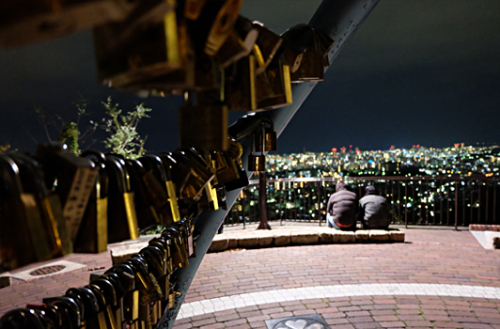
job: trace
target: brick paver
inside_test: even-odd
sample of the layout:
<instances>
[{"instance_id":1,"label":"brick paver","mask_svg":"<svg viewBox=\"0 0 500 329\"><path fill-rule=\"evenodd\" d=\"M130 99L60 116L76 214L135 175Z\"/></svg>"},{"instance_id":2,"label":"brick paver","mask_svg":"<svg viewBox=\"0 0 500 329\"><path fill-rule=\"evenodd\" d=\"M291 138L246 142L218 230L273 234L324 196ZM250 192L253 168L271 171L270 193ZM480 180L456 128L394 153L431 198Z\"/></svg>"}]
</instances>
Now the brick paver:
<instances>
[{"instance_id":1,"label":"brick paver","mask_svg":"<svg viewBox=\"0 0 500 329\"><path fill-rule=\"evenodd\" d=\"M186 297L185 303L227 296L281 289L349 284L395 283L421 283L500 287L500 251L483 249L469 232L456 232L445 230L407 230L405 244L347 244L300 246L207 254ZM277 303L263 303L255 306L243 307L177 320L174 328L264 328L266 319L305 314L319 314L334 328L366 329L386 327L500 329L500 300L468 297L406 296L362 296L310 299ZM62 295L68 288L86 285L92 270L111 267L109 252L96 255L73 254L63 259L88 265L80 270L25 282L14 279L13 285L0 290L0 315L13 308L23 306L27 303L38 302L44 297Z\"/></svg>"}]
</instances>

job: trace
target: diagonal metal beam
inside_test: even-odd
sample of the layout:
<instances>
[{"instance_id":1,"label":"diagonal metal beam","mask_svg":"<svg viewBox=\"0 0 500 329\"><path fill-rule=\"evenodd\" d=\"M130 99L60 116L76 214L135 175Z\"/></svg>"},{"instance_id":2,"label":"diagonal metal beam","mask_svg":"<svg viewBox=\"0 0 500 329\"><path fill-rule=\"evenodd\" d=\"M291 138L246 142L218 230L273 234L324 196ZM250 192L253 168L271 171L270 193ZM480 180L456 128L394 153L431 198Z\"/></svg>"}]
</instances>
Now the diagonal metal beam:
<instances>
[{"instance_id":1,"label":"diagonal metal beam","mask_svg":"<svg viewBox=\"0 0 500 329\"><path fill-rule=\"evenodd\" d=\"M334 44L329 54L329 61L331 65L347 41L351 37L377 4L380 0L323 0L316 12L308 24L324 32L334 40ZM190 259L190 265L175 272L172 280L177 283L176 288L181 294L176 298L175 307L167 311L159 322L157 328L172 328L182 303L205 254L208 250L212 240L221 224L234 203L241 189L226 193L226 201L228 210L208 211L202 212L195 221L196 230L200 235L197 241L196 252L196 257ZM255 114L272 118L278 136L280 135L318 82L308 82L310 83L294 84L292 90L294 100L293 104L276 110ZM245 165L250 151L248 138L241 141L245 150L242 158Z\"/></svg>"}]
</instances>

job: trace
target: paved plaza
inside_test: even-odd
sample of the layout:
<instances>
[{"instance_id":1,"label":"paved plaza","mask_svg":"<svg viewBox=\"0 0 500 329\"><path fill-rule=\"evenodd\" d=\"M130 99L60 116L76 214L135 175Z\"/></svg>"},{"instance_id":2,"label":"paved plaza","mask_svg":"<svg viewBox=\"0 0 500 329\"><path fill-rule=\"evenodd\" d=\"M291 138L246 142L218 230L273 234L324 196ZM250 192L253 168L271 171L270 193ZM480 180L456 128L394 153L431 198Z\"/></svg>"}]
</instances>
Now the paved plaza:
<instances>
[{"instance_id":1,"label":"paved plaza","mask_svg":"<svg viewBox=\"0 0 500 329\"><path fill-rule=\"evenodd\" d=\"M500 251L484 249L469 231L460 231L428 229L407 229L405 243L363 243L315 245L228 251L206 255L187 295L174 328L266 328L265 320L297 315L320 314L332 328L349 329L390 328L402 327L479 328L500 329ZM96 255L72 254L61 259L86 266L62 273L28 280L14 279L11 286L0 289L0 315L12 308L39 301L44 297L61 295L67 288L86 285L92 271L111 267L109 252Z\"/></svg>"}]
</instances>

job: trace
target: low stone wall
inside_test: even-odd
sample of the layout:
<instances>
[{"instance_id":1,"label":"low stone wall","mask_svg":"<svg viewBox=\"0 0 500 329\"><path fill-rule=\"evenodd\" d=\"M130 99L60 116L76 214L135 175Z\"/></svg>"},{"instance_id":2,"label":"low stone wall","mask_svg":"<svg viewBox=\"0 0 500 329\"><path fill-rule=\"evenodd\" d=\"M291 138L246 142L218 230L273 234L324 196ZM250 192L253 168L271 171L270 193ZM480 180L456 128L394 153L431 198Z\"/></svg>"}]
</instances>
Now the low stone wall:
<instances>
[{"instance_id":1,"label":"low stone wall","mask_svg":"<svg viewBox=\"0 0 500 329\"><path fill-rule=\"evenodd\" d=\"M279 230L277 232L262 230L250 232L251 234L242 234L228 233L220 234L215 236L210 247L209 252L219 252L230 249L242 248L247 249L269 247L277 247L293 245L330 244L359 243L398 242L404 242L405 236L404 232L397 230L358 230L354 232L349 232L328 228L309 228L298 231L286 232Z\"/></svg>"},{"instance_id":2,"label":"low stone wall","mask_svg":"<svg viewBox=\"0 0 500 329\"><path fill-rule=\"evenodd\" d=\"M323 227L292 227L288 229L263 230L241 231L234 231L216 235L213 240L210 247L209 252L219 252L227 250L240 248L249 249L295 245L330 244L361 243L381 243L404 242L405 238L405 233L398 230L358 230L354 232L349 232ZM110 251L113 264L121 263L140 251L143 248L148 245L148 241L155 236L150 236L147 240L141 239L145 241L121 245L111 249Z\"/></svg>"}]
</instances>

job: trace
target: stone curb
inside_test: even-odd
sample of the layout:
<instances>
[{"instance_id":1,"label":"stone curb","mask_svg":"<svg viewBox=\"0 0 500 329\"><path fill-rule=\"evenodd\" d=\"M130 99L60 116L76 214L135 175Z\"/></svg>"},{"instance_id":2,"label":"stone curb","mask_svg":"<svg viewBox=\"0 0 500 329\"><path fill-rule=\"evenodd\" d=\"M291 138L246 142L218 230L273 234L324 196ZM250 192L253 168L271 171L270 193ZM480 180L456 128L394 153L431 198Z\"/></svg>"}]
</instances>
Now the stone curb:
<instances>
[{"instance_id":1,"label":"stone curb","mask_svg":"<svg viewBox=\"0 0 500 329\"><path fill-rule=\"evenodd\" d=\"M358 243L383 243L404 242L405 238L405 233L398 230L360 230L353 232L349 232L328 228L319 227L317 228L311 228L297 232L291 232L255 231L244 234L226 233L215 236L208 252L220 252L225 250L238 248L253 249L265 247L279 247L291 245L333 244Z\"/></svg>"},{"instance_id":2,"label":"stone curb","mask_svg":"<svg viewBox=\"0 0 500 329\"><path fill-rule=\"evenodd\" d=\"M383 243L404 242L405 238L405 233L398 230L358 230L354 232L343 231L324 227L317 227L313 228L302 229L299 231L290 231L284 232L280 230L275 231L259 230L240 233L225 233L215 236L212 242L208 252L220 252L237 248L252 249L271 247L280 247L292 245L335 244L358 243ZM148 241L136 243L111 249L110 251L113 264L121 263L147 245Z\"/></svg>"}]
</instances>

